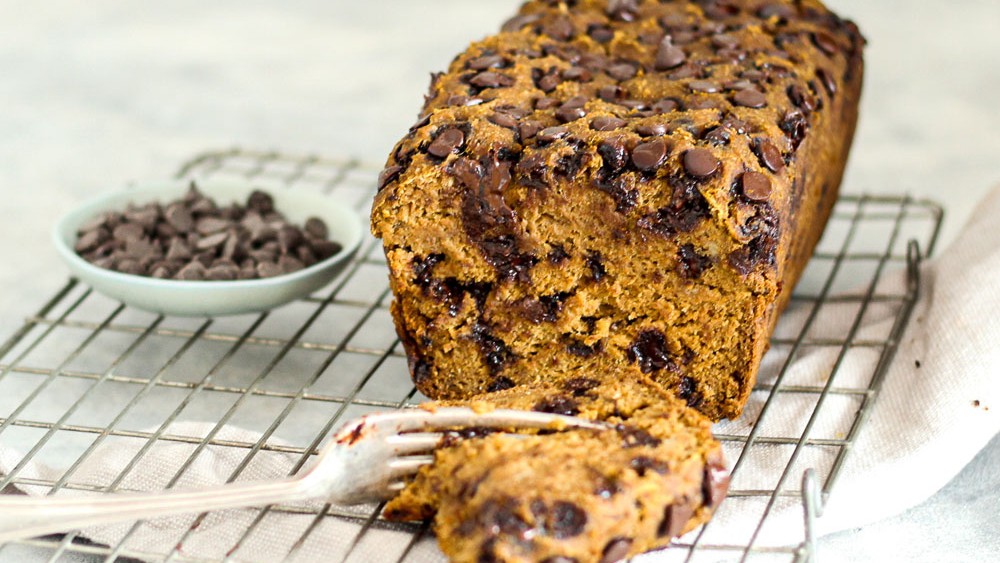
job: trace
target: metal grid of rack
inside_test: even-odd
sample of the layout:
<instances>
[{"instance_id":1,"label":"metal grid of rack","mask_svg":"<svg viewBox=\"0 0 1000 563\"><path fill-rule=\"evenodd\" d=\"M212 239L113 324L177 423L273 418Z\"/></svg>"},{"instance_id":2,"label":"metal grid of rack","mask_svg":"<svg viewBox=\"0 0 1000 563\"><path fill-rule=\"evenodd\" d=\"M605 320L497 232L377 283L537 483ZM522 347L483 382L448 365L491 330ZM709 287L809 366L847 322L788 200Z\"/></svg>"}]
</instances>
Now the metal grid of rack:
<instances>
[{"instance_id":1,"label":"metal grid of rack","mask_svg":"<svg viewBox=\"0 0 1000 563\"><path fill-rule=\"evenodd\" d=\"M384 259L378 241L368 236L350 266L329 286L313 296L265 314L211 319L167 318L124 307L71 280L0 347L0 444L23 453L0 479L0 491L53 494L60 490L94 492L129 491L130 476L150 451L165 444L187 445L185 458L165 487L183 486L185 473L212 449L238 453L238 462L219 474L220 480L237 481L260 455L282 455L292 460L292 471L300 470L344 421L371 411L403 408L425 400L409 383L404 356L392 327ZM814 553L813 521L834 486L841 466L872 407L919 290L920 249L932 253L941 221L942 209L932 203L892 197L847 196L840 199L818 249L794 295L790 308L800 312L796 326L779 326L756 388L755 424L723 424L715 428L734 467L732 490L719 511L754 511L756 523L748 538L712 539L711 524L673 544L664 554L686 561L729 559L807 561ZM50 561L82 556L96 560L204 561L243 560L270 515L298 516L302 528L285 552L290 560L301 555L325 521L342 522L339 553L326 553L328 560L358 560L360 552L370 553L376 532L388 529L407 538L379 554L382 561L405 561L434 547L428 524L400 525L381 520L378 507L316 506L275 506L253 511L242 530L216 557L191 556L183 546L207 516L196 517L168 550L154 550L134 540L143 522L126 528L113 545L94 544L78 532L16 542L44 550ZM249 180L267 189L314 189L348 202L366 216L379 169L350 160L233 150L201 155L182 166L177 177ZM758 537L774 511L790 502L803 507L799 542L765 546ZM788 368L800 355L819 347L835 351L836 363L820 384L789 381ZM119 445L131 455L117 472L99 483L77 479L78 471L97 452ZM741 470L756 451L782 449L784 464L768 485L741 484ZM766 420L781 418L782 400L790 396L809 401L808 423L794 433L770 433ZM876 352L870 373L846 382L837 377L842 361L858 348ZM820 329L826 308L854 306L854 318L846 334L824 335ZM867 314L877 308L891 320L886 334L874 339L857 332ZM822 423L826 409L846 407L854 412L847 427L827 435ZM40 478L24 469L37 463L53 467L58 477ZM813 450L824 450L833 461L817 468L811 464ZM227 429L234 426L249 430L256 439L233 438ZM888 270L904 270L903 283L886 284Z\"/></svg>"}]
</instances>

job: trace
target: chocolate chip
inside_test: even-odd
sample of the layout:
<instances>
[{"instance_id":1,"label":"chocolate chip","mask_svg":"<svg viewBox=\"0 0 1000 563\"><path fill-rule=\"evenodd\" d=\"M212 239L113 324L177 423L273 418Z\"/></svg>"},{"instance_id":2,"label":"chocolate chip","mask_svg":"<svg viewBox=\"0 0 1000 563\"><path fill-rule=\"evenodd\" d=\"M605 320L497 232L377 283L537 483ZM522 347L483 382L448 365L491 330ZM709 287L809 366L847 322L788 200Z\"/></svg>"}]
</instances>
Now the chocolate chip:
<instances>
[{"instance_id":1,"label":"chocolate chip","mask_svg":"<svg viewBox=\"0 0 1000 563\"><path fill-rule=\"evenodd\" d=\"M173 227L176 231L183 233L190 232L194 227L194 222L193 215L187 207L181 204L175 204L167 207L164 216L168 224Z\"/></svg>"},{"instance_id":2,"label":"chocolate chip","mask_svg":"<svg viewBox=\"0 0 1000 563\"><path fill-rule=\"evenodd\" d=\"M199 281L205 279L205 268L199 261L193 261L180 269L176 276L176 279L186 281Z\"/></svg>"},{"instance_id":3,"label":"chocolate chip","mask_svg":"<svg viewBox=\"0 0 1000 563\"><path fill-rule=\"evenodd\" d=\"M565 104L556 110L555 114L558 119L564 123L568 123L584 117L587 115L587 111L581 107L567 107Z\"/></svg>"},{"instance_id":4,"label":"chocolate chip","mask_svg":"<svg viewBox=\"0 0 1000 563\"><path fill-rule=\"evenodd\" d=\"M574 29L572 23L568 17L558 17L543 27L542 32L547 35L555 39L562 41L568 41L574 35Z\"/></svg>"},{"instance_id":5,"label":"chocolate chip","mask_svg":"<svg viewBox=\"0 0 1000 563\"><path fill-rule=\"evenodd\" d=\"M667 346L667 340L663 333L655 329L647 329L638 334L626 351L629 361L638 364L642 373L651 373L673 366Z\"/></svg>"},{"instance_id":6,"label":"chocolate chip","mask_svg":"<svg viewBox=\"0 0 1000 563\"><path fill-rule=\"evenodd\" d=\"M536 100L535 105L535 109L540 110L545 110L555 108L553 107L558 107L561 103L560 101L554 98L547 97L543 97Z\"/></svg>"},{"instance_id":7,"label":"chocolate chip","mask_svg":"<svg viewBox=\"0 0 1000 563\"><path fill-rule=\"evenodd\" d=\"M513 129L518 127L518 123L517 118L507 113L501 112L495 112L489 117L489 121L501 127Z\"/></svg>"},{"instance_id":8,"label":"chocolate chip","mask_svg":"<svg viewBox=\"0 0 1000 563\"><path fill-rule=\"evenodd\" d=\"M453 152L458 152L461 148L465 141L465 135L462 130L453 127L447 128L440 132L432 143L427 147L427 152L439 158L444 158Z\"/></svg>"},{"instance_id":9,"label":"chocolate chip","mask_svg":"<svg viewBox=\"0 0 1000 563\"><path fill-rule=\"evenodd\" d=\"M99 227L82 234L75 244L74 249L77 253L81 254L89 252L95 249L104 242L111 236L106 229Z\"/></svg>"},{"instance_id":10,"label":"chocolate chip","mask_svg":"<svg viewBox=\"0 0 1000 563\"><path fill-rule=\"evenodd\" d=\"M708 178L717 172L721 166L721 162L712 152L707 149L701 148L694 148L685 152L683 156L683 166L688 175L700 179Z\"/></svg>"},{"instance_id":11,"label":"chocolate chip","mask_svg":"<svg viewBox=\"0 0 1000 563\"><path fill-rule=\"evenodd\" d=\"M637 0L609 0L606 12L609 17L618 21L631 22L638 18L639 9Z\"/></svg>"},{"instance_id":12,"label":"chocolate chip","mask_svg":"<svg viewBox=\"0 0 1000 563\"><path fill-rule=\"evenodd\" d=\"M614 32L609 26L598 24L593 24L588 27L588 35L595 41L602 44L610 42L614 37Z\"/></svg>"},{"instance_id":13,"label":"chocolate chip","mask_svg":"<svg viewBox=\"0 0 1000 563\"><path fill-rule=\"evenodd\" d=\"M722 90L721 86L716 82L709 80L702 80L694 80L688 83L688 87L692 92L715 93Z\"/></svg>"},{"instance_id":14,"label":"chocolate chip","mask_svg":"<svg viewBox=\"0 0 1000 563\"><path fill-rule=\"evenodd\" d=\"M678 67L686 61L687 56L683 49L673 45L671 36L666 35L659 44L655 59L654 69L662 71Z\"/></svg>"},{"instance_id":15,"label":"chocolate chip","mask_svg":"<svg viewBox=\"0 0 1000 563\"><path fill-rule=\"evenodd\" d=\"M654 112L661 113L668 113L678 108L679 104L677 100L670 98L664 98L654 103L651 108Z\"/></svg>"},{"instance_id":16,"label":"chocolate chip","mask_svg":"<svg viewBox=\"0 0 1000 563\"><path fill-rule=\"evenodd\" d=\"M702 487L703 505L710 509L717 507L725 497L728 491L730 477L726 469L719 463L711 462L706 464L703 474L703 483Z\"/></svg>"},{"instance_id":17,"label":"chocolate chip","mask_svg":"<svg viewBox=\"0 0 1000 563\"><path fill-rule=\"evenodd\" d=\"M632 161L635 166L641 170L653 170L659 167L663 162L667 153L667 146L665 142L662 138L659 138L637 145L633 150L631 154Z\"/></svg>"},{"instance_id":18,"label":"chocolate chip","mask_svg":"<svg viewBox=\"0 0 1000 563\"><path fill-rule=\"evenodd\" d=\"M538 133L537 138L539 142L548 143L560 139L568 135L569 131L566 127L560 126L552 127L544 129Z\"/></svg>"},{"instance_id":19,"label":"chocolate chip","mask_svg":"<svg viewBox=\"0 0 1000 563\"><path fill-rule=\"evenodd\" d=\"M600 563L616 563L625 559L628 555L630 551L633 539L621 537L617 537L609 541L602 552Z\"/></svg>"},{"instance_id":20,"label":"chocolate chip","mask_svg":"<svg viewBox=\"0 0 1000 563\"><path fill-rule=\"evenodd\" d=\"M468 69L480 71L492 68L503 68L506 64L505 59L499 55L493 54L491 55L484 55L468 61L466 65Z\"/></svg>"},{"instance_id":21,"label":"chocolate chip","mask_svg":"<svg viewBox=\"0 0 1000 563\"><path fill-rule=\"evenodd\" d=\"M203 217L197 221L196 226L197 232L202 235L211 235L229 229L232 225L232 221L215 217Z\"/></svg>"},{"instance_id":22,"label":"chocolate chip","mask_svg":"<svg viewBox=\"0 0 1000 563\"><path fill-rule=\"evenodd\" d=\"M779 126L791 142L792 150L797 150L799 146L805 138L807 134L809 125L806 117L800 110L789 110L782 118Z\"/></svg>"},{"instance_id":23,"label":"chocolate chip","mask_svg":"<svg viewBox=\"0 0 1000 563\"><path fill-rule=\"evenodd\" d=\"M616 102L624 96L625 92L619 85L608 85L600 88L597 93L598 97L603 100L609 102Z\"/></svg>"},{"instance_id":24,"label":"chocolate chip","mask_svg":"<svg viewBox=\"0 0 1000 563\"><path fill-rule=\"evenodd\" d=\"M577 559L571 557L561 556L555 556L544 559L541 563L579 563Z\"/></svg>"},{"instance_id":25,"label":"chocolate chip","mask_svg":"<svg viewBox=\"0 0 1000 563\"><path fill-rule=\"evenodd\" d=\"M570 416L574 416L579 413L579 405L573 398L563 395L554 395L541 400L532 407L532 411Z\"/></svg>"},{"instance_id":26,"label":"chocolate chip","mask_svg":"<svg viewBox=\"0 0 1000 563\"><path fill-rule=\"evenodd\" d=\"M492 71L484 71L474 76L468 83L479 88L493 88L508 87L514 85L514 79L504 74Z\"/></svg>"},{"instance_id":27,"label":"chocolate chip","mask_svg":"<svg viewBox=\"0 0 1000 563\"><path fill-rule=\"evenodd\" d=\"M622 62L611 65L607 68L606 73L611 77L619 81L625 81L635 77L638 71L637 66L631 63Z\"/></svg>"},{"instance_id":28,"label":"chocolate chip","mask_svg":"<svg viewBox=\"0 0 1000 563\"><path fill-rule=\"evenodd\" d=\"M587 82L592 80L593 76L591 72L585 68L579 67L571 67L563 72L562 76L565 80L581 82Z\"/></svg>"},{"instance_id":29,"label":"chocolate chip","mask_svg":"<svg viewBox=\"0 0 1000 563\"><path fill-rule=\"evenodd\" d=\"M543 129L543 125L537 121L526 121L521 123L518 130L521 142L523 142L534 137Z\"/></svg>"},{"instance_id":30,"label":"chocolate chip","mask_svg":"<svg viewBox=\"0 0 1000 563\"><path fill-rule=\"evenodd\" d=\"M759 172L749 171L743 174L741 178L741 186L743 195L749 200L759 202L767 201L770 196L772 188L771 181L767 176Z\"/></svg>"},{"instance_id":31,"label":"chocolate chip","mask_svg":"<svg viewBox=\"0 0 1000 563\"><path fill-rule=\"evenodd\" d=\"M835 95L837 91L837 85L836 81L831 73L825 69L821 68L816 71L817 78L818 77L826 90L831 97Z\"/></svg>"},{"instance_id":32,"label":"chocolate chip","mask_svg":"<svg viewBox=\"0 0 1000 563\"><path fill-rule=\"evenodd\" d=\"M667 134L667 126L662 123L652 123L650 124L643 124L635 127L635 131L640 135L645 137L656 136L661 136Z\"/></svg>"},{"instance_id":33,"label":"chocolate chip","mask_svg":"<svg viewBox=\"0 0 1000 563\"><path fill-rule=\"evenodd\" d=\"M224 243L229 236L229 233L221 232L203 238L198 241L195 246L196 249L201 251L212 250L217 248Z\"/></svg>"},{"instance_id":34,"label":"chocolate chip","mask_svg":"<svg viewBox=\"0 0 1000 563\"><path fill-rule=\"evenodd\" d=\"M657 537L678 537L683 531L687 524L694 515L694 508L689 500L685 498L681 499L665 507L663 519L658 527L657 532Z\"/></svg>"},{"instance_id":35,"label":"chocolate chip","mask_svg":"<svg viewBox=\"0 0 1000 563\"><path fill-rule=\"evenodd\" d=\"M521 30L525 26L533 23L541 19L541 14L534 13L536 14L520 14L511 18L504 23L501 29L504 32L516 32Z\"/></svg>"},{"instance_id":36,"label":"chocolate chip","mask_svg":"<svg viewBox=\"0 0 1000 563\"><path fill-rule=\"evenodd\" d=\"M773 172L777 173L784 169L785 165L784 160L780 151L769 139L763 138L756 138L753 144L753 150L758 157L762 166L764 166Z\"/></svg>"},{"instance_id":37,"label":"chocolate chip","mask_svg":"<svg viewBox=\"0 0 1000 563\"><path fill-rule=\"evenodd\" d=\"M391 166L387 166L378 176L378 187L379 191L386 187L392 181L399 177L399 173L403 171L403 166L393 165Z\"/></svg>"},{"instance_id":38,"label":"chocolate chip","mask_svg":"<svg viewBox=\"0 0 1000 563\"><path fill-rule=\"evenodd\" d=\"M329 235L329 231L325 222L321 219L317 217L309 217L304 225L304 230L310 237L318 239L326 239Z\"/></svg>"},{"instance_id":39,"label":"chocolate chip","mask_svg":"<svg viewBox=\"0 0 1000 563\"><path fill-rule=\"evenodd\" d=\"M753 108L761 108L767 106L767 97L761 92L755 89L746 88L748 89L739 90L733 97L733 101L738 105Z\"/></svg>"},{"instance_id":40,"label":"chocolate chip","mask_svg":"<svg viewBox=\"0 0 1000 563\"><path fill-rule=\"evenodd\" d=\"M511 361L514 359L514 354L510 350L506 343L492 334L488 326L478 324L473 327L472 334L473 341L478 345L485 364L490 374L495 376L499 372Z\"/></svg>"},{"instance_id":41,"label":"chocolate chip","mask_svg":"<svg viewBox=\"0 0 1000 563\"><path fill-rule=\"evenodd\" d=\"M807 114L813 112L817 107L817 102L813 94L800 84L794 84L789 87L787 92L790 99L793 103Z\"/></svg>"},{"instance_id":42,"label":"chocolate chip","mask_svg":"<svg viewBox=\"0 0 1000 563\"><path fill-rule=\"evenodd\" d=\"M841 50L836 40L832 36L825 32L821 31L816 31L811 37L814 44L823 52L828 56L832 56L836 54Z\"/></svg>"},{"instance_id":43,"label":"chocolate chip","mask_svg":"<svg viewBox=\"0 0 1000 563\"><path fill-rule=\"evenodd\" d=\"M597 131L612 131L620 128L627 124L625 120L612 116L600 116L595 118L591 122L591 128Z\"/></svg>"},{"instance_id":44,"label":"chocolate chip","mask_svg":"<svg viewBox=\"0 0 1000 563\"><path fill-rule=\"evenodd\" d=\"M249 195L247 203L247 207L252 210L256 211L261 214L269 213L274 211L274 202L272 197L267 193L259 190L255 190Z\"/></svg>"},{"instance_id":45,"label":"chocolate chip","mask_svg":"<svg viewBox=\"0 0 1000 563\"><path fill-rule=\"evenodd\" d=\"M687 405L690 407L698 407L702 402L702 396L698 389L697 382L692 378L688 376L683 376L679 384L678 397L686 401Z\"/></svg>"}]
</instances>

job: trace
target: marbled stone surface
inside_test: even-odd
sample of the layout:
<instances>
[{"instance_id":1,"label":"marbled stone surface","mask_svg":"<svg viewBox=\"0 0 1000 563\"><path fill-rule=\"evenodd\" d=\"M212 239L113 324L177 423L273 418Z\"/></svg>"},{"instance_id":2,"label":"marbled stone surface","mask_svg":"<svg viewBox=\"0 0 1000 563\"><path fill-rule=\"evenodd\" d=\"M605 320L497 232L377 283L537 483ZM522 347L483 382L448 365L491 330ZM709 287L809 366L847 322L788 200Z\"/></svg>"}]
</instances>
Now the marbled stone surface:
<instances>
[{"instance_id":1,"label":"marbled stone surface","mask_svg":"<svg viewBox=\"0 0 1000 563\"><path fill-rule=\"evenodd\" d=\"M236 146L356 157L379 163L416 114L431 70L442 69L465 44L492 31L516 8L519 0L385 0L217 1L127 2L120 0L21 2L0 0L0 205L0 335L3 340L63 284L67 275L48 239L55 219L89 197L135 180L163 178L198 151ZM976 202L1000 177L1000 63L1000 1L971 0L937 3L902 0L828 0L833 9L856 20L869 39L867 75L861 122L845 185L845 192L906 193L943 202L947 212L942 244L950 240ZM950 485L924 504L900 516L856 532L846 532L823 540L823 561L985 561L1000 554L1000 530L997 523L1000 441L996 441ZM39 555L12 547L0 552L0 561L31 560Z\"/></svg>"}]
</instances>

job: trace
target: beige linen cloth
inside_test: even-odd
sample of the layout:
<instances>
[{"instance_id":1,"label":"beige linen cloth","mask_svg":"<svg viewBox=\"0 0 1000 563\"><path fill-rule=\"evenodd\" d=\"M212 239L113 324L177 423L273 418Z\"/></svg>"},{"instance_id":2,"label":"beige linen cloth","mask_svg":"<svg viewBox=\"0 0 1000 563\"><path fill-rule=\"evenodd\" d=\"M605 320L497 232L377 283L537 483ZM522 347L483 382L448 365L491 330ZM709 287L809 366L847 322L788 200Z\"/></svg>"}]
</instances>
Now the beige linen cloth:
<instances>
[{"instance_id":1,"label":"beige linen cloth","mask_svg":"<svg viewBox=\"0 0 1000 563\"><path fill-rule=\"evenodd\" d=\"M953 246L923 267L921 296L870 419L854 444L817 526L820 534L856 527L896 514L925 500L950 480L1000 431L1000 188L981 204ZM191 557L251 561L302 560L341 560L350 551L349 561L394 561L409 548L408 561L427 562L444 560L430 536L410 547L411 535L389 529L370 529L353 549L359 523L299 514L269 513L246 540L230 551L259 513L258 509L211 513L194 531L187 531L195 516L155 520L130 531L131 524L88 529L82 535L100 544L117 545L127 533L125 549L164 555L180 543L180 553ZM717 432L746 434L749 423L767 424L761 431L770 436L798 436L813 410L814 400L793 394L758 421L765 394L755 392L742 419L717 425ZM160 490L196 446L176 443L157 443L120 486L125 489ZM706 543L735 544L747 541L759 522L764 503L726 502L739 510L721 510L700 539ZM732 486L744 489L773 488L788 459L788 447L761 447L744 461ZM177 488L204 487L224 482L246 452L210 446L177 484ZM796 498L781 498L757 537L757 545L788 545L802 541L802 506ZM99 450L75 472L74 481L108 485L137 452L118 447ZM786 384L823 384L840 350L817 348L800 355L789 368ZM857 410L857 402L831 398L810 436L842 438ZM846 356L835 377L837 386L865 384L851 378L869 377L879 350L859 348ZM240 477L248 481L286 476L295 460L278 453L261 451ZM845 304L826 311L818 328L841 338L855 319L856 305ZM890 311L873 306L863 320L858 339L884 339L892 320ZM797 489L802 467L829 467L837 448L808 448L784 488ZM30 463L19 473L22 478L58 479L59 475L45 467ZM22 455L0 447L0 473L16 465ZM790 307L780 325L798 327L808 310ZM254 442L257 436L231 427L217 438ZM637 558L642 562L675 560L682 553L666 551ZM881 287L903 284L902 272L887 272ZM183 433L209 431L196 425L183 429ZM781 362L773 352L764 362ZM45 490L26 489L29 494L45 494ZM83 494L63 489L59 495Z\"/></svg>"}]
</instances>

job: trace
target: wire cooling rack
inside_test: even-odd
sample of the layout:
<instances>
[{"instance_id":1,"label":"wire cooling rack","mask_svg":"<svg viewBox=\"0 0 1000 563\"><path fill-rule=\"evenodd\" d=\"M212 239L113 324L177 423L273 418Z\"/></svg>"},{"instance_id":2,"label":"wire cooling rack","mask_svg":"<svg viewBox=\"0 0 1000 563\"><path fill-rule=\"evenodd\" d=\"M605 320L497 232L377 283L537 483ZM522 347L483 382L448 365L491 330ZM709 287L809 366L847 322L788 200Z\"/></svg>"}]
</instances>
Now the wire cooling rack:
<instances>
[{"instance_id":1,"label":"wire cooling rack","mask_svg":"<svg viewBox=\"0 0 1000 563\"><path fill-rule=\"evenodd\" d=\"M385 262L379 243L368 235L353 262L333 284L314 296L261 315L205 319L166 318L121 306L72 279L0 347L0 447L20 452L0 479L0 491L33 493L126 491L145 455L167 444L187 447L166 487L183 486L185 473L210 451L235 453L237 462L217 471L219 482L239 480L262 455L282 455L294 471L303 466L342 422L368 412L405 407L425 400L410 384L403 352L392 328ZM684 538L664 553L689 561L728 559L808 561L815 552L814 522L855 439L867 419L919 291L920 250L932 253L943 214L937 204L900 197L846 196L839 200L824 236L795 293L790 308L805 312L801 326L778 328L754 395L763 399L755 423L744 432L725 425L715 428L734 467L733 486L720 512L754 510L760 517L751 535L738 541L712 541L709 526ZM428 524L392 524L379 518L379 506L354 507L318 506L274 506L256 511L216 548L218 556L194 555L185 548L207 517L192 518L164 550L136 540L155 522L125 526L108 546L72 533L0 545L0 562L20 557L27 550L44 560L220 561L250 559L254 543L267 540L261 524L272 516L296 516L295 540L281 551L287 559L302 558L327 523L338 523L338 550L324 552L323 560L345 561L408 561L435 548ZM319 191L352 203L360 215L367 216L378 168L350 160L234 150L200 155L181 167L177 177L246 179L268 189L303 189ZM787 379L787 368L796 357L817 346L837 351L837 362L822 384L801 385ZM758 536L775 510L787 502L802 505L801 541L785 545L761 545ZM782 449L787 461L768 487L741 486L741 468L758 450ZM766 421L780 417L782 399L791 395L812 403L810 421L795 435L768 432ZM826 308L848 304L856 309L849 332L831 337L819 331ZM877 352L871 372L845 383L837 377L843 359L859 349ZM115 471L96 480L78 476L97 451L129 452ZM813 431L827 409L846 404L856 412L848 427L830 437ZM878 307L892 324L884 337L861 339L858 329L864 316ZM809 465L813 450L833 451L832 462L820 467ZM905 270L905 282L892 287L882 283L888 270ZM384 529L404 536L404 541L379 543ZM31 469L40 464L52 468L46 477ZM255 433L232 437L232 426Z\"/></svg>"}]
</instances>

